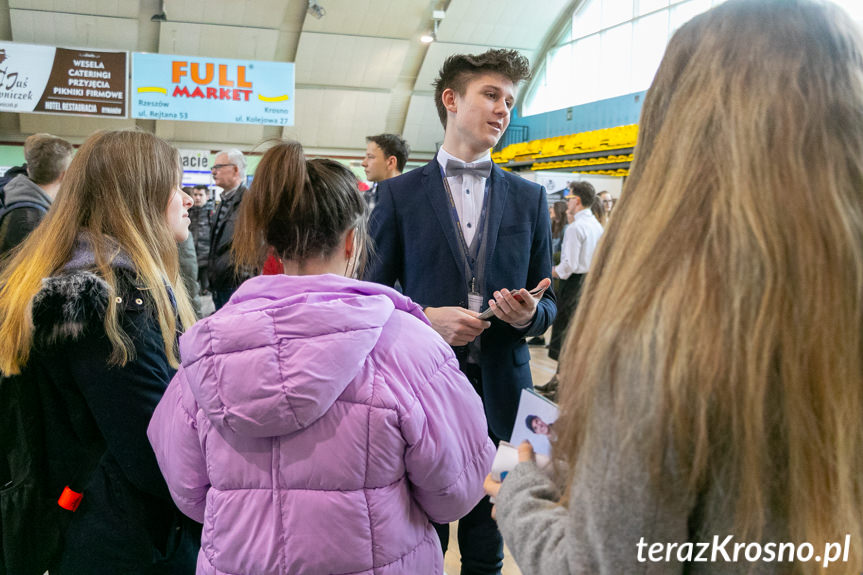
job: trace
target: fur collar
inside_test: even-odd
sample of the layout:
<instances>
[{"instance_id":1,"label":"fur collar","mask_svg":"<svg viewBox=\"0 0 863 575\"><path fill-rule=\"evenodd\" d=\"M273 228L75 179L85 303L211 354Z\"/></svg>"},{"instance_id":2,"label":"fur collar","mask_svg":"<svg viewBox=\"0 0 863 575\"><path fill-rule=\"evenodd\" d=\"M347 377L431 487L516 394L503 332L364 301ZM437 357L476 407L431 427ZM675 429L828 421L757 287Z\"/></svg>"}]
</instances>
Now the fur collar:
<instances>
[{"instance_id":1,"label":"fur collar","mask_svg":"<svg viewBox=\"0 0 863 575\"><path fill-rule=\"evenodd\" d=\"M42 280L42 287L33 300L34 343L39 346L50 346L66 341L74 341L81 337L90 326L102 329L107 307L112 296L109 285L103 278L92 271L96 264L91 238L85 231L78 236L71 258L56 275ZM134 284L134 268L125 252L114 244L110 238L102 238L114 252L111 264L117 274L118 288L122 293L116 295L124 296Z\"/></svg>"},{"instance_id":2,"label":"fur collar","mask_svg":"<svg viewBox=\"0 0 863 575\"><path fill-rule=\"evenodd\" d=\"M91 271L77 270L43 279L42 287L33 300L34 343L40 347L49 347L65 341L74 341L81 337L89 327L102 325L107 308L110 290L106 281Z\"/></svg>"}]
</instances>

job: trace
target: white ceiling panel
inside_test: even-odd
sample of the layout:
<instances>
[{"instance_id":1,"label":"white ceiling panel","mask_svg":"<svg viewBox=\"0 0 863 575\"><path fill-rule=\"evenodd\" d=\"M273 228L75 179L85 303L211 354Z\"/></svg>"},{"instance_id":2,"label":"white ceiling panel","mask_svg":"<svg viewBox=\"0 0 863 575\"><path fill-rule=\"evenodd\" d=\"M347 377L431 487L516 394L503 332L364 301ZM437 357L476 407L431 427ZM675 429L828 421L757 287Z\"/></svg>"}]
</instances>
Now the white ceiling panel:
<instances>
[{"instance_id":1,"label":"white ceiling panel","mask_svg":"<svg viewBox=\"0 0 863 575\"><path fill-rule=\"evenodd\" d=\"M129 18L138 19L139 2L124 0L8 0L9 8L18 9L25 9L43 11L52 11L105 16Z\"/></svg>"},{"instance_id":2,"label":"white ceiling panel","mask_svg":"<svg viewBox=\"0 0 863 575\"><path fill-rule=\"evenodd\" d=\"M46 132L62 137L67 138L74 143L79 143L96 131L108 129L113 130L135 128L135 121L131 119L117 119L44 114L20 114L20 129L22 133L27 134Z\"/></svg>"},{"instance_id":3,"label":"white ceiling panel","mask_svg":"<svg viewBox=\"0 0 863 575\"><path fill-rule=\"evenodd\" d=\"M199 122L165 121L156 121L156 135L173 143L193 142L191 143L210 142L213 149L227 147L232 144L243 145L243 147L252 147L263 141L263 133L265 126L260 125Z\"/></svg>"},{"instance_id":4,"label":"white ceiling panel","mask_svg":"<svg viewBox=\"0 0 863 575\"><path fill-rule=\"evenodd\" d=\"M12 9L10 12L13 41L20 42L75 47L84 47L133 51L137 49L138 35L138 19L120 18L53 12Z\"/></svg>"},{"instance_id":5,"label":"white ceiling panel","mask_svg":"<svg viewBox=\"0 0 863 575\"><path fill-rule=\"evenodd\" d=\"M245 28L230 26L193 24L169 21L161 24L159 47L159 53L222 58L264 60L273 60L279 38L279 30L256 29L253 33Z\"/></svg>"},{"instance_id":6,"label":"white ceiling panel","mask_svg":"<svg viewBox=\"0 0 863 575\"><path fill-rule=\"evenodd\" d=\"M286 11L291 3L285 0L186 0L178 1L174 0L168 2L166 9L168 21L264 28L279 28L285 17ZM252 30L245 31L250 37L255 35L256 31ZM292 0L293 3L304 2L306 0Z\"/></svg>"},{"instance_id":7,"label":"white ceiling panel","mask_svg":"<svg viewBox=\"0 0 863 575\"><path fill-rule=\"evenodd\" d=\"M309 148L333 153L362 155L367 135L385 132L402 133L417 154L432 154L444 136L431 98L432 83L446 57L456 53L480 53L491 47L514 47L532 59L561 14L579 0L397 0L316 0L327 13L319 20L306 13L309 0L165 0L167 22L152 22L150 17L159 11L164 0L0 0L0 38L47 45L153 52L203 57L296 62L295 126L283 128L222 123L216 117L212 123L108 119L52 115L4 114L0 119L0 138L16 142L32 132L47 131L80 141L97 129L138 127L152 130L172 142L216 149L233 144L248 150L276 132L298 139ZM447 12L438 29L438 41L428 46L419 42L419 36L432 28L432 11L445 7Z\"/></svg>"},{"instance_id":8,"label":"white ceiling panel","mask_svg":"<svg viewBox=\"0 0 863 575\"><path fill-rule=\"evenodd\" d=\"M501 46L486 46L466 44L456 44L440 42L435 42L430 45L414 86L414 90L420 92L433 90L432 82L436 79L445 59L454 54L479 54L491 48L497 48ZM532 61L533 50L519 50L520 53Z\"/></svg>"},{"instance_id":9,"label":"white ceiling panel","mask_svg":"<svg viewBox=\"0 0 863 575\"><path fill-rule=\"evenodd\" d=\"M296 84L343 86L390 89L395 85L409 47L409 41L368 37L310 33L303 33L300 38L296 61Z\"/></svg>"},{"instance_id":10,"label":"white ceiling panel","mask_svg":"<svg viewBox=\"0 0 863 575\"><path fill-rule=\"evenodd\" d=\"M436 152L436 145L443 141L444 131L439 119L432 96L414 94L411 98L402 135L414 152Z\"/></svg>"},{"instance_id":11,"label":"white ceiling panel","mask_svg":"<svg viewBox=\"0 0 863 575\"><path fill-rule=\"evenodd\" d=\"M295 139L305 146L323 148L365 148L365 136L383 132L386 124L386 117L390 102L390 93L352 90L316 89L297 89L295 104L297 125L283 129L285 137Z\"/></svg>"},{"instance_id":12,"label":"white ceiling panel","mask_svg":"<svg viewBox=\"0 0 863 575\"><path fill-rule=\"evenodd\" d=\"M307 14L303 27L304 32L321 32L325 33L363 35L390 38L405 38L416 39L431 23L431 9L437 6L437 2L432 0L317 0L327 13L319 20Z\"/></svg>"},{"instance_id":13,"label":"white ceiling panel","mask_svg":"<svg viewBox=\"0 0 863 575\"><path fill-rule=\"evenodd\" d=\"M535 51L564 8L568 4L568 0L542 0L538 2L526 2L522 0L452 0L447 9L445 19L439 24L438 41L452 43L478 44L484 46L504 46Z\"/></svg>"}]
</instances>

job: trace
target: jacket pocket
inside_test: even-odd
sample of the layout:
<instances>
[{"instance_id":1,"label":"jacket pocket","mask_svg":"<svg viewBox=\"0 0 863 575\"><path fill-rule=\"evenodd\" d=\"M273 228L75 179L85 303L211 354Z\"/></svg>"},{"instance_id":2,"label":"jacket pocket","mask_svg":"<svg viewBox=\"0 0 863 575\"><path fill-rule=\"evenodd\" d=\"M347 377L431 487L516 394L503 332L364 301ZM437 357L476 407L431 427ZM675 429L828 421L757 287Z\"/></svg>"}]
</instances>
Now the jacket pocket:
<instances>
[{"instance_id":1,"label":"jacket pocket","mask_svg":"<svg viewBox=\"0 0 863 575\"><path fill-rule=\"evenodd\" d=\"M518 234L523 233L528 233L531 231L531 227L529 223L521 223L513 225L506 226L502 226L499 230L498 236L509 236Z\"/></svg>"},{"instance_id":2,"label":"jacket pocket","mask_svg":"<svg viewBox=\"0 0 863 575\"><path fill-rule=\"evenodd\" d=\"M520 366L525 364L529 362L530 358L530 354L528 346L524 343L522 343L513 350L513 361L516 366Z\"/></svg>"}]
</instances>

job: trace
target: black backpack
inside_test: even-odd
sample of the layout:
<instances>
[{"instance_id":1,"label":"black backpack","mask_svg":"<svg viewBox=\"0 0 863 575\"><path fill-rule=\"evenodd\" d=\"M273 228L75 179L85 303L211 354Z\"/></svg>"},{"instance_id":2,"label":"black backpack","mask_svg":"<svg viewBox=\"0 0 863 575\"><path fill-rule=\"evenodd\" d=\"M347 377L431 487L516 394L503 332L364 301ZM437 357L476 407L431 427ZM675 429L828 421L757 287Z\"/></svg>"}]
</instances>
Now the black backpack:
<instances>
[{"instance_id":1,"label":"black backpack","mask_svg":"<svg viewBox=\"0 0 863 575\"><path fill-rule=\"evenodd\" d=\"M80 500L73 491L50 485L49 472L50 461L46 449L44 417L39 385L25 371L20 375L0 376L0 451L3 455L0 459L0 575L43 575L62 546L64 533ZM81 461L69 483L77 491L83 491L83 481L90 478L98 460Z\"/></svg>"}]
</instances>

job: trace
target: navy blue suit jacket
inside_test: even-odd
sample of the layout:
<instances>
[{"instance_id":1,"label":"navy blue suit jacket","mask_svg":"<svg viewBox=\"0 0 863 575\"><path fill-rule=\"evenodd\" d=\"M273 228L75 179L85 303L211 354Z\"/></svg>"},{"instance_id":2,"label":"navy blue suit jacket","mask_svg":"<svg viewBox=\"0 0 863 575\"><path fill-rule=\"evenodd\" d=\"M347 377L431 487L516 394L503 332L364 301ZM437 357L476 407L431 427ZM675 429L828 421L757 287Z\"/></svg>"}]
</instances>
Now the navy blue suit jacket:
<instances>
[{"instance_id":1,"label":"navy blue suit jacket","mask_svg":"<svg viewBox=\"0 0 863 575\"><path fill-rule=\"evenodd\" d=\"M448 195L445 189L439 164L433 159L429 164L395 178L381 182L378 187L378 201L371 217L370 230L375 247L365 279L392 286L398 279L405 294L423 307L458 306L467 307L467 280ZM488 237L482 248L486 253L485 285L479 288L487 303L496 289L534 288L543 278L551 278L550 221L544 188L494 166L491 175L491 191L488 197ZM519 330L495 318L480 337L482 381L485 410L490 428L497 437L506 440L510 439L521 389L532 387L529 365L530 354L524 338L543 334L554 320L556 309L554 293L549 288L539 303L534 320L528 328ZM466 347L455 348L460 362L466 361Z\"/></svg>"}]
</instances>

